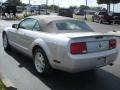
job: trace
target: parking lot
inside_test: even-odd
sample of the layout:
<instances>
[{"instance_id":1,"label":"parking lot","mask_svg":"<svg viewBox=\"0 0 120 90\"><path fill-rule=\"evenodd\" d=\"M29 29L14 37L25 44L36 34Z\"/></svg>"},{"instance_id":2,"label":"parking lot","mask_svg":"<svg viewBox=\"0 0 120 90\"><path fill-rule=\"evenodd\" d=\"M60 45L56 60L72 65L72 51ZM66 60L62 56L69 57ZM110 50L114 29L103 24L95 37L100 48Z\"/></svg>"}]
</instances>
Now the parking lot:
<instances>
[{"instance_id":1,"label":"parking lot","mask_svg":"<svg viewBox=\"0 0 120 90\"><path fill-rule=\"evenodd\" d=\"M19 90L120 90L120 53L115 63L114 62L114 66L107 66L100 69L95 70L97 71L80 72L82 73L73 74L65 73L67 72L56 71L52 76L44 78L39 76L35 71L33 67L33 63L31 59L23 55L15 50L13 50L10 52L6 52L3 50L2 43L2 30L7 26L9 26L14 23L16 23L19 21L10 21L0 20L0 71L8 77L14 84L18 89ZM106 32L114 30L120 30L120 25L112 25L102 24L90 22L85 22L87 23L97 32ZM118 36L118 49L120 49L120 39Z\"/></svg>"}]
</instances>

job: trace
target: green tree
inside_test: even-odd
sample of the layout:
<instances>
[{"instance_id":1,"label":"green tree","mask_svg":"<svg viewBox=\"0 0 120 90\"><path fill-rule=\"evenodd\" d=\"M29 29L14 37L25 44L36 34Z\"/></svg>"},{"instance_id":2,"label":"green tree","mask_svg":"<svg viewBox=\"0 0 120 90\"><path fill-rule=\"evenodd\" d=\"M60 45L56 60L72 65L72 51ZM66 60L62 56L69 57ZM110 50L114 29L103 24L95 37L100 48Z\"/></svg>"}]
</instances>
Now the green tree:
<instances>
[{"instance_id":1,"label":"green tree","mask_svg":"<svg viewBox=\"0 0 120 90\"><path fill-rule=\"evenodd\" d=\"M79 7L75 6L70 6L69 8L72 12Z\"/></svg>"},{"instance_id":2,"label":"green tree","mask_svg":"<svg viewBox=\"0 0 120 90\"><path fill-rule=\"evenodd\" d=\"M16 6L20 4L20 0L7 0L6 3L7 1L8 5L12 6Z\"/></svg>"},{"instance_id":3,"label":"green tree","mask_svg":"<svg viewBox=\"0 0 120 90\"><path fill-rule=\"evenodd\" d=\"M71 6L68 8L73 9L77 9L79 7L75 6Z\"/></svg>"},{"instance_id":4,"label":"green tree","mask_svg":"<svg viewBox=\"0 0 120 90\"><path fill-rule=\"evenodd\" d=\"M59 8L59 6L55 5L50 5L49 7L50 11L58 12Z\"/></svg>"},{"instance_id":5,"label":"green tree","mask_svg":"<svg viewBox=\"0 0 120 90\"><path fill-rule=\"evenodd\" d=\"M91 7L92 10L98 11L102 10L102 7Z\"/></svg>"},{"instance_id":6,"label":"green tree","mask_svg":"<svg viewBox=\"0 0 120 90\"><path fill-rule=\"evenodd\" d=\"M90 9L90 7L85 5L81 5L79 8L81 9L79 10L83 10Z\"/></svg>"},{"instance_id":7,"label":"green tree","mask_svg":"<svg viewBox=\"0 0 120 90\"><path fill-rule=\"evenodd\" d=\"M49 7L45 5L47 4L41 4L41 9L46 9L46 7Z\"/></svg>"},{"instance_id":8,"label":"green tree","mask_svg":"<svg viewBox=\"0 0 120 90\"><path fill-rule=\"evenodd\" d=\"M22 3L20 2L19 6L28 6L30 4Z\"/></svg>"},{"instance_id":9,"label":"green tree","mask_svg":"<svg viewBox=\"0 0 120 90\"><path fill-rule=\"evenodd\" d=\"M97 0L97 3L100 4L106 4L113 3L111 4L115 3L119 3L120 1L120 0Z\"/></svg>"}]
</instances>

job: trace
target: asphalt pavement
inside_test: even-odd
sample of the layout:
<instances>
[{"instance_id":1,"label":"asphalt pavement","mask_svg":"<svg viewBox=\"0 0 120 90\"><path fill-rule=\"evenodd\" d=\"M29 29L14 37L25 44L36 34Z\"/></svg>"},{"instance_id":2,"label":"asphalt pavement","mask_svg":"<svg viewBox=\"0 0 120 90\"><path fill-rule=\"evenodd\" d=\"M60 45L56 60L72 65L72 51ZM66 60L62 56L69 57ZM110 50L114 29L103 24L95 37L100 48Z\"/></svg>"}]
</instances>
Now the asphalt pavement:
<instances>
[{"instance_id":1,"label":"asphalt pavement","mask_svg":"<svg viewBox=\"0 0 120 90\"><path fill-rule=\"evenodd\" d=\"M93 22L87 22L92 29L97 32L101 32L104 33L115 30L118 31L120 31L120 24L116 24L112 25L105 23L107 24L101 24Z\"/></svg>"},{"instance_id":2,"label":"asphalt pavement","mask_svg":"<svg viewBox=\"0 0 120 90\"><path fill-rule=\"evenodd\" d=\"M83 72L75 74L72 74L60 71L56 71L52 76L48 77L41 77L36 73L34 69L32 60L14 49L13 48L11 52L6 52L3 50L2 41L2 33L1 33L4 27L9 26L14 23L16 23L19 21L10 21L0 20L0 71L7 76L18 89L19 90L120 90L120 53L115 63L114 62L114 66L108 66L98 69L95 70L97 71L91 71ZM95 31L100 32L106 32L110 31L114 29L119 30L120 26L120 25L106 25L108 24L103 25L96 23L87 22ZM120 43L119 38L118 39L118 49L120 49L119 47Z\"/></svg>"}]
</instances>

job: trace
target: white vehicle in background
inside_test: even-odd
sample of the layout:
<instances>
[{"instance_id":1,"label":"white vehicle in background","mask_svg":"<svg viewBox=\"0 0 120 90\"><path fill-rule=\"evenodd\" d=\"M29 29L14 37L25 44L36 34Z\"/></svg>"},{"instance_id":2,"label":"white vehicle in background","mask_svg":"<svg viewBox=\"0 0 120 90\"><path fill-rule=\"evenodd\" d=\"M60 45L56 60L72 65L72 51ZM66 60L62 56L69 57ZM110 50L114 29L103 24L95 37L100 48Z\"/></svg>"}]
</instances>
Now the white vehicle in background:
<instances>
[{"instance_id":1,"label":"white vehicle in background","mask_svg":"<svg viewBox=\"0 0 120 90\"><path fill-rule=\"evenodd\" d=\"M48 75L53 71L51 70L56 69L74 73L77 72L90 70L95 68L99 68L108 65L112 65L116 59L117 55L118 55L118 51L116 47L116 39L114 36L106 34L94 32L85 22L81 22L71 18L59 16L43 15L33 16L27 18L23 20L18 24L14 24L14 25L3 30L2 37L3 35L3 45L5 50L10 50L11 46L15 48L21 52L33 58L35 67L37 72L41 75Z\"/></svg>"},{"instance_id":2,"label":"white vehicle in background","mask_svg":"<svg viewBox=\"0 0 120 90\"><path fill-rule=\"evenodd\" d=\"M120 31L118 31L112 30L114 31L110 31L107 33L115 36L120 37Z\"/></svg>"},{"instance_id":3,"label":"white vehicle in background","mask_svg":"<svg viewBox=\"0 0 120 90\"><path fill-rule=\"evenodd\" d=\"M46 15L46 9L41 9L40 12L41 15ZM47 9L47 15L51 14L50 13L49 9L48 11Z\"/></svg>"}]
</instances>

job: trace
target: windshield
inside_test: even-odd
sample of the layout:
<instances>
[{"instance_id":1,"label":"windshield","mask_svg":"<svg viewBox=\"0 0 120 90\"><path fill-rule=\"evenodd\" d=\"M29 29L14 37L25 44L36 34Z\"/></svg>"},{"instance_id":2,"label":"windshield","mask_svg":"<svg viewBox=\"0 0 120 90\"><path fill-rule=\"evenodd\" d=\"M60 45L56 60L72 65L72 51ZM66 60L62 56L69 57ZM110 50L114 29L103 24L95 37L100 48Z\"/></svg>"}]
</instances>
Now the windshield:
<instances>
[{"instance_id":1,"label":"windshield","mask_svg":"<svg viewBox=\"0 0 120 90\"><path fill-rule=\"evenodd\" d=\"M76 20L70 20L66 21L62 21L58 23L56 23L56 25L59 30L74 30L85 31L89 31L87 32L93 31L85 22L81 22Z\"/></svg>"}]
</instances>

